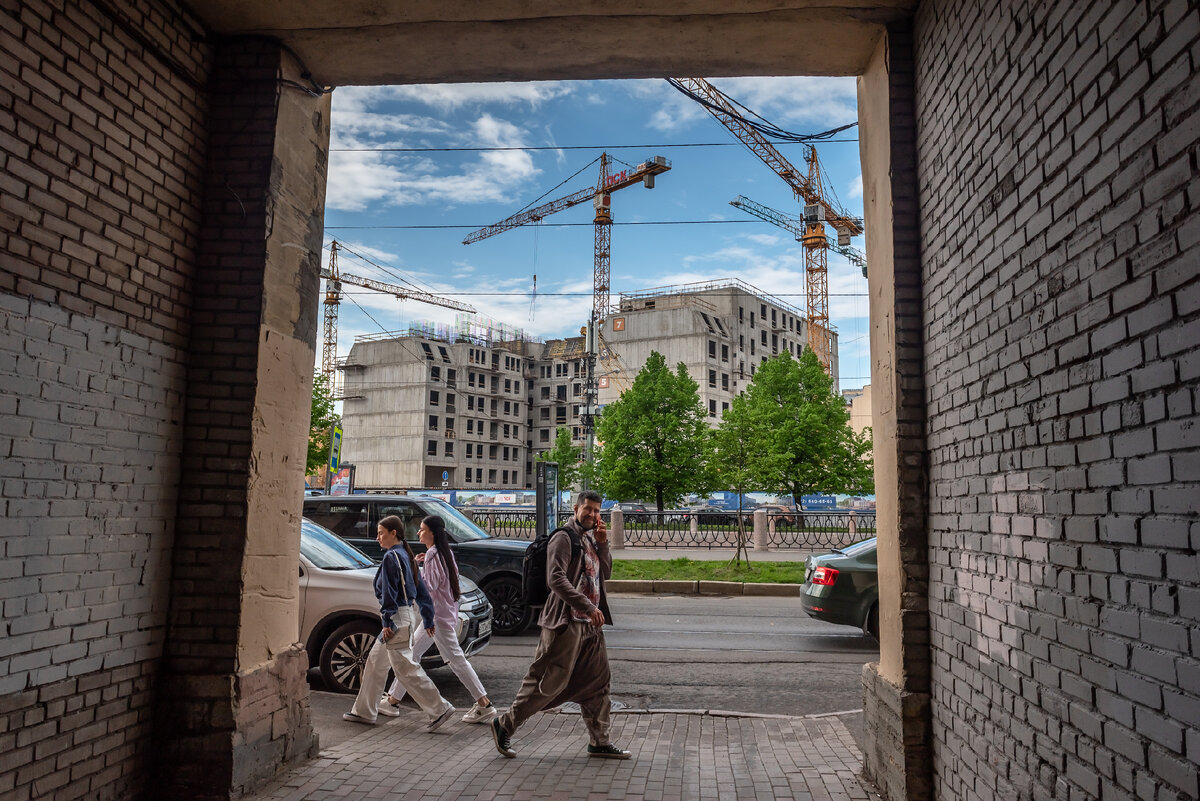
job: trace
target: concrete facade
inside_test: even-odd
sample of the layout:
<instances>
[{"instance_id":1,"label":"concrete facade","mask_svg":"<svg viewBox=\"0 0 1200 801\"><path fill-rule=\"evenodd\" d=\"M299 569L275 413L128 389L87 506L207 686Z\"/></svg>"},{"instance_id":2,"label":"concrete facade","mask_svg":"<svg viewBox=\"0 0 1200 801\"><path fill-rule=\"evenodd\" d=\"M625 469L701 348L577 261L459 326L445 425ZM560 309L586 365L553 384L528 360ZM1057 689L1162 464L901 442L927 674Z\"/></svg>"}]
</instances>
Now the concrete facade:
<instances>
[{"instance_id":1,"label":"concrete facade","mask_svg":"<svg viewBox=\"0 0 1200 801\"><path fill-rule=\"evenodd\" d=\"M0 799L233 799L313 750L302 655L295 644L296 532L316 323L329 101L315 83L775 74L858 74L870 279L881 594L881 660L865 672L865 771L888 799L1200 798L1200 507L1200 352L1200 147L1197 134L1200 9L1185 0L1076 3L884 2L605 3L413 3L369 8L311 0L281 5L219 0L190 7L167 0L7 2L0 13L0 419L4 654L0 655Z\"/></svg>"}]
</instances>

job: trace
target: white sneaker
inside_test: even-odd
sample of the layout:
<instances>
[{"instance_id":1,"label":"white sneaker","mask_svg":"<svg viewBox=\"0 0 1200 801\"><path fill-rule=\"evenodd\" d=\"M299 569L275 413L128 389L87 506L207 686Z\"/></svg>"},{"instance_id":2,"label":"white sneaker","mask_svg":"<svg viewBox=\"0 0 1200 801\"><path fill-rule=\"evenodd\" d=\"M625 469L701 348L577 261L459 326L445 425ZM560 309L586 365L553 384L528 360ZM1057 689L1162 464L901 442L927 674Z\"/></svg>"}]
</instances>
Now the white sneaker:
<instances>
[{"instance_id":1,"label":"white sneaker","mask_svg":"<svg viewBox=\"0 0 1200 801\"><path fill-rule=\"evenodd\" d=\"M398 704L393 704L388 694L384 694L381 698L378 704L378 712L382 715L392 717L398 717L400 713Z\"/></svg>"},{"instance_id":2,"label":"white sneaker","mask_svg":"<svg viewBox=\"0 0 1200 801\"><path fill-rule=\"evenodd\" d=\"M488 722L497 717L497 713L494 704L490 704L482 707L477 703L463 716L462 721L466 723L482 724Z\"/></svg>"},{"instance_id":3,"label":"white sneaker","mask_svg":"<svg viewBox=\"0 0 1200 801\"><path fill-rule=\"evenodd\" d=\"M448 706L444 711L437 716L430 719L426 724L426 730L431 732L436 730L440 727L455 713L456 709L452 706Z\"/></svg>"}]
</instances>

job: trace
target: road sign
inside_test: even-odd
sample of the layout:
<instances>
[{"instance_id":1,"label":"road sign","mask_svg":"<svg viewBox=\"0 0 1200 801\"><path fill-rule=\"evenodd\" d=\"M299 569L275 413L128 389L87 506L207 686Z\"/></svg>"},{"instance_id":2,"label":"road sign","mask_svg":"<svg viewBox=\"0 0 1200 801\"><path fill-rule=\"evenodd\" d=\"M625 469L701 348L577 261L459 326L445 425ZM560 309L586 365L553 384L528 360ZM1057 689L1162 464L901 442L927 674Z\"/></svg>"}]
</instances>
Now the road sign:
<instances>
[{"instance_id":1,"label":"road sign","mask_svg":"<svg viewBox=\"0 0 1200 801\"><path fill-rule=\"evenodd\" d=\"M448 471L443 471L441 477L444 482L448 480L449 476L449 475ZM442 485L445 486L445 484Z\"/></svg>"},{"instance_id":2,"label":"road sign","mask_svg":"<svg viewBox=\"0 0 1200 801\"><path fill-rule=\"evenodd\" d=\"M335 471L339 469L340 453L340 449L342 441L342 429L336 426L332 428L331 437L331 445L329 466L330 470Z\"/></svg>"}]
</instances>

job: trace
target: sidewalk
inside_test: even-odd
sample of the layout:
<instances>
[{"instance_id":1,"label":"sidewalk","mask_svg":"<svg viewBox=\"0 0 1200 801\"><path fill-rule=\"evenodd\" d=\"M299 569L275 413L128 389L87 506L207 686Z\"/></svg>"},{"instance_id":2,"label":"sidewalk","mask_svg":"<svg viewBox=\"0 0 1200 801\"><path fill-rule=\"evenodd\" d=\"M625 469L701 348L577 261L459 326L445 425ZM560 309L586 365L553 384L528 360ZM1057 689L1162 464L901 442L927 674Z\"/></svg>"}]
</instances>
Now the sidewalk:
<instances>
[{"instance_id":1,"label":"sidewalk","mask_svg":"<svg viewBox=\"0 0 1200 801\"><path fill-rule=\"evenodd\" d=\"M823 799L827 801L866 801L879 798L858 777L863 759L848 731L836 716L801 718L699 710L613 711L612 741L634 752L629 761L593 759L585 756L586 734L578 715L563 711L537 714L512 738L518 757L510 760L496 753L488 726L465 724L455 719L433 734L424 731L424 715L413 709L320 752L319 756L255 794L244 796L244 801L333 801L343 799L513 799L688 801L695 799Z\"/></svg>"}]
</instances>

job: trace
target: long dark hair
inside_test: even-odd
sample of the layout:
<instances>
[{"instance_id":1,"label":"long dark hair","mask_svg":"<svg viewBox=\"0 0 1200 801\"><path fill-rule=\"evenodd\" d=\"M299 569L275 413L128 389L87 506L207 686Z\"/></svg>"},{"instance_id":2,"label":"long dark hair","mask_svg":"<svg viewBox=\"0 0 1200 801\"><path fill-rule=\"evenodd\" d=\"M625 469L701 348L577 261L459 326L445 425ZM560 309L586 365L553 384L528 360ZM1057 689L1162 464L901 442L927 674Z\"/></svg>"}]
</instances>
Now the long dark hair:
<instances>
[{"instance_id":1,"label":"long dark hair","mask_svg":"<svg viewBox=\"0 0 1200 801\"><path fill-rule=\"evenodd\" d=\"M431 515L424 518L422 522L432 533L435 547L447 574L456 601L460 598L459 573L450 545L451 541L447 533L444 520L439 515Z\"/></svg>"},{"instance_id":2,"label":"long dark hair","mask_svg":"<svg viewBox=\"0 0 1200 801\"><path fill-rule=\"evenodd\" d=\"M409 569L413 576L414 581L419 580L415 565L417 564L414 553L404 534L404 528L402 519L395 515L390 515L380 520L379 525L396 534L400 544L403 546L408 558L409 565ZM415 596L415 591L409 594Z\"/></svg>"}]
</instances>

